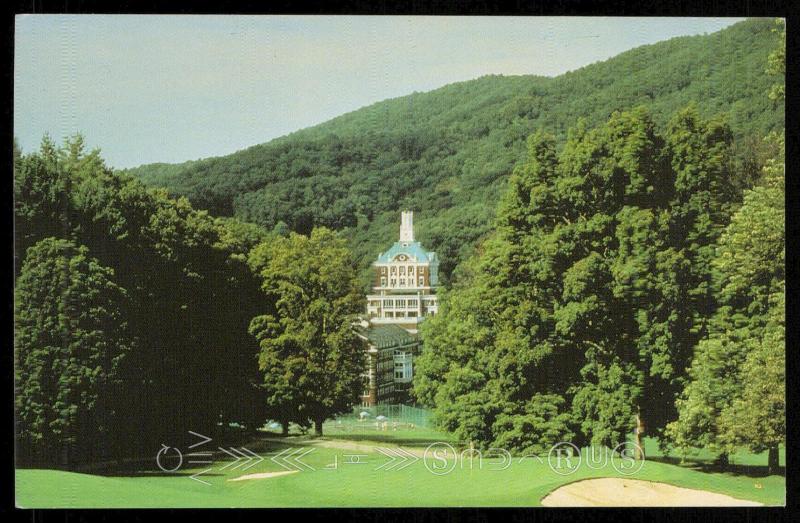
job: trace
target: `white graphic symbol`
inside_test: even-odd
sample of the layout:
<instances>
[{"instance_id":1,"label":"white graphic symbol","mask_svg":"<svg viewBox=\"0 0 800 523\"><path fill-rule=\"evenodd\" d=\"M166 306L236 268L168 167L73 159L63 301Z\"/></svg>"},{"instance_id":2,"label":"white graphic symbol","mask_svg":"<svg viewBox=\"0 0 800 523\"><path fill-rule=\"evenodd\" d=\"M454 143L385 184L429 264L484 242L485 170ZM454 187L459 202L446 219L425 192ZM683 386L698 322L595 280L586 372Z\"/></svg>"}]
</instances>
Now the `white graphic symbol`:
<instances>
[{"instance_id":1,"label":"white graphic symbol","mask_svg":"<svg viewBox=\"0 0 800 523\"><path fill-rule=\"evenodd\" d=\"M572 443L564 442L560 442L552 447L548 455L548 463L551 469L558 474L563 475L568 475L573 473L577 470L581 463L582 457L579 448ZM553 459L555 453L555 459L556 463L554 466Z\"/></svg>"},{"instance_id":2,"label":"white graphic symbol","mask_svg":"<svg viewBox=\"0 0 800 523\"><path fill-rule=\"evenodd\" d=\"M162 443L162 447L157 454L156 459L158 467L164 472L175 472L182 466L183 462L183 456L178 448L170 447ZM178 460L178 464L173 468L166 468L162 463L162 459L165 459L171 448L177 454Z\"/></svg>"},{"instance_id":3,"label":"white graphic symbol","mask_svg":"<svg viewBox=\"0 0 800 523\"><path fill-rule=\"evenodd\" d=\"M269 459L286 470L294 470L301 471L304 467L309 470L315 470L314 468L300 459L309 454L315 450L314 448L302 449L304 448L291 448L291 447L282 451Z\"/></svg>"},{"instance_id":4,"label":"white graphic symbol","mask_svg":"<svg viewBox=\"0 0 800 523\"><path fill-rule=\"evenodd\" d=\"M424 454L423 461L427 470L435 475L445 475L453 471L457 464L458 456L454 448L449 444L441 442L436 442L427 447ZM450 465L448 458L452 459L452 465Z\"/></svg>"},{"instance_id":5,"label":"white graphic symbol","mask_svg":"<svg viewBox=\"0 0 800 523\"><path fill-rule=\"evenodd\" d=\"M626 475L632 475L640 471L644 464L645 459L639 460L634 459L635 451L638 450L640 455L644 456L643 449L637 444L633 442L623 442L616 446L611 453L611 462L614 469L621 474ZM614 455L619 453L619 459ZM631 444L633 448L627 446ZM618 463L615 458L620 461Z\"/></svg>"},{"instance_id":6,"label":"white graphic symbol","mask_svg":"<svg viewBox=\"0 0 800 523\"><path fill-rule=\"evenodd\" d=\"M235 459L223 467L219 470L224 470L229 467L233 466L232 470L238 469L239 467L244 466L242 470L246 470L260 463L264 458L244 447L238 449L231 447L227 450L225 448L219 447L219 449Z\"/></svg>"},{"instance_id":7,"label":"white graphic symbol","mask_svg":"<svg viewBox=\"0 0 800 523\"><path fill-rule=\"evenodd\" d=\"M376 447L376 450L391 459L375 469L378 470L385 467L385 470L401 470L411 465L421 459L406 450L398 447L396 448L386 448Z\"/></svg>"}]
</instances>

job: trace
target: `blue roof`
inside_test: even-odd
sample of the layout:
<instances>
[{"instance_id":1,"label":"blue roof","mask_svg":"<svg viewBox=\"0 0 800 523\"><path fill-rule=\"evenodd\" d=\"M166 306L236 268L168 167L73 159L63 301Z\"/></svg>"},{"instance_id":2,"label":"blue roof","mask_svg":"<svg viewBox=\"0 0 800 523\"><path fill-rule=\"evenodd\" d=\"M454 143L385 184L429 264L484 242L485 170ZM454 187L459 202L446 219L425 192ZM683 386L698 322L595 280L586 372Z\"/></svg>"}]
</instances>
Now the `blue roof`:
<instances>
[{"instance_id":1,"label":"blue roof","mask_svg":"<svg viewBox=\"0 0 800 523\"><path fill-rule=\"evenodd\" d=\"M400 254L405 254L412 258L415 258L417 262L432 262L436 260L436 256L434 252L426 251L420 242L400 242L398 241L387 251L379 255L377 262L380 263L387 263Z\"/></svg>"}]
</instances>

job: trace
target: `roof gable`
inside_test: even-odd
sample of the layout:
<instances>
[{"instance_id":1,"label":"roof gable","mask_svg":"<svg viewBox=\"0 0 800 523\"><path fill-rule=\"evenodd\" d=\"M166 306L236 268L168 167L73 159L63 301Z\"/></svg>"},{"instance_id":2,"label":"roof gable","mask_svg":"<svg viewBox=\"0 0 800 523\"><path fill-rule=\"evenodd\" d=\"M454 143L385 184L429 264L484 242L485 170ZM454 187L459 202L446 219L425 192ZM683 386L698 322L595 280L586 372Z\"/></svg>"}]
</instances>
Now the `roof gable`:
<instances>
[{"instance_id":1,"label":"roof gable","mask_svg":"<svg viewBox=\"0 0 800 523\"><path fill-rule=\"evenodd\" d=\"M433 262L436 258L435 253L425 250L420 242L401 242L399 241L394 243L392 247L378 257L377 263L387 263L392 261L401 254L405 254L413 261L424 263Z\"/></svg>"}]
</instances>

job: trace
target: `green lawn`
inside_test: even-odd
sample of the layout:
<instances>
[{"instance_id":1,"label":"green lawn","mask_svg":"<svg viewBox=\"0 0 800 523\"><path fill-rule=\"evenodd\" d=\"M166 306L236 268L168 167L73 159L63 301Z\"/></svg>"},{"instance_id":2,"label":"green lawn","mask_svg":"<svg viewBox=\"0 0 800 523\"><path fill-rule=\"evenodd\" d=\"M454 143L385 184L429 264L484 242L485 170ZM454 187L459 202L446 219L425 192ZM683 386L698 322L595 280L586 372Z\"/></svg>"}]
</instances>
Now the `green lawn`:
<instances>
[{"instance_id":1,"label":"green lawn","mask_svg":"<svg viewBox=\"0 0 800 523\"><path fill-rule=\"evenodd\" d=\"M280 477L234 482L227 480L246 474L284 470L280 466L267 459L246 471L221 468L228 463L217 457L211 466L212 471L201 476L210 486L192 480L187 476L205 469L181 469L180 475L142 472L123 476L103 476L48 470L16 470L16 498L18 506L31 508L62 507L401 507L426 506L537 506L545 495L559 486L584 478L622 476L608 464L595 470L582 466L571 475L559 475L544 462L531 458L514 458L506 470L498 470L496 459L470 469L469 460L446 475L433 475L420 459L402 470L374 470L389 459L376 450L375 446L391 447L398 442L418 454L432 440L443 441L439 434L427 429L384 431L363 427L337 431L327 428L326 444L344 446L356 444L359 450L317 447L302 460L315 469ZM781 476L763 476L702 471L696 466L683 466L648 460L632 478L665 482L684 487L708 490L771 505L783 505L785 498L785 478ZM308 438L292 438L286 442L256 441L246 446L268 459L290 446L299 447L306 444ZM362 464L347 464L353 454L362 454ZM337 461L338 469L330 468ZM761 455L758 463L766 462Z\"/></svg>"},{"instance_id":2,"label":"green lawn","mask_svg":"<svg viewBox=\"0 0 800 523\"><path fill-rule=\"evenodd\" d=\"M758 474L758 471L766 466L767 462L767 453L756 454L744 452L740 452L729 457L732 467L738 469L747 474L748 473ZM665 458L671 461L679 462L682 458L676 450L666 455L658 449L657 440L645 438L645 450L648 456L653 459L658 459ZM713 463L717 458L716 454L704 449L696 449L689 453L684 457L685 461L691 464L700 464L704 465ZM784 468L786 462L785 447L779 448L779 457L780 465Z\"/></svg>"}]
</instances>

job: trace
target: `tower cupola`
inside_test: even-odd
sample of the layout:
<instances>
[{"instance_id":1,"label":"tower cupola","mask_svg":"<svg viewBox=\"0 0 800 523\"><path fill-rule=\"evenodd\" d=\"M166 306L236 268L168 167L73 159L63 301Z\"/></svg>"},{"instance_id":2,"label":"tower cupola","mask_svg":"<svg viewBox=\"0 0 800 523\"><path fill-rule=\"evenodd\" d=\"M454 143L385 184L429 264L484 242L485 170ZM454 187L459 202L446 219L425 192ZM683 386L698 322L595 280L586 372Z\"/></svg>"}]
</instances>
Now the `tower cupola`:
<instances>
[{"instance_id":1,"label":"tower cupola","mask_svg":"<svg viewBox=\"0 0 800 523\"><path fill-rule=\"evenodd\" d=\"M401 215L400 235L399 240L401 242L414 242L413 217L413 211L403 211Z\"/></svg>"}]
</instances>

